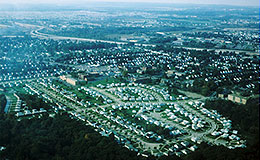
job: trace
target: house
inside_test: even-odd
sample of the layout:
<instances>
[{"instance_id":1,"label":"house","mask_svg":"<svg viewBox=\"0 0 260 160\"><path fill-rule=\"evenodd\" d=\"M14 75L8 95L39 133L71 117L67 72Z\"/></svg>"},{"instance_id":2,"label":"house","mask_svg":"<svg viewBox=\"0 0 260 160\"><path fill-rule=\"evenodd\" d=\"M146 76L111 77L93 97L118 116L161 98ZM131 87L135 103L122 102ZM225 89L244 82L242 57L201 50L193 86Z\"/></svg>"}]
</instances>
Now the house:
<instances>
[{"instance_id":1,"label":"house","mask_svg":"<svg viewBox=\"0 0 260 160\"><path fill-rule=\"evenodd\" d=\"M218 97L223 99L226 98L227 95L223 94L218 94Z\"/></svg>"},{"instance_id":2,"label":"house","mask_svg":"<svg viewBox=\"0 0 260 160\"><path fill-rule=\"evenodd\" d=\"M136 83L146 83L151 81L150 77L140 76L141 77L132 78L131 80Z\"/></svg>"},{"instance_id":3,"label":"house","mask_svg":"<svg viewBox=\"0 0 260 160\"><path fill-rule=\"evenodd\" d=\"M24 116L24 113L23 112L19 112L15 114L17 115L15 116L19 117Z\"/></svg>"},{"instance_id":4,"label":"house","mask_svg":"<svg viewBox=\"0 0 260 160\"><path fill-rule=\"evenodd\" d=\"M194 151L198 148L196 145L192 145L194 146L189 147L189 150Z\"/></svg>"},{"instance_id":5,"label":"house","mask_svg":"<svg viewBox=\"0 0 260 160\"><path fill-rule=\"evenodd\" d=\"M233 92L232 94L228 94L228 95L227 99L233 102L237 103L246 104L248 99L249 98L245 97L242 96L238 93Z\"/></svg>"},{"instance_id":6,"label":"house","mask_svg":"<svg viewBox=\"0 0 260 160\"><path fill-rule=\"evenodd\" d=\"M80 79L85 81L89 80L87 78L87 74L81 73L78 74L79 78Z\"/></svg>"},{"instance_id":7,"label":"house","mask_svg":"<svg viewBox=\"0 0 260 160\"><path fill-rule=\"evenodd\" d=\"M6 147L0 146L0 151L2 151L6 149Z\"/></svg>"}]
</instances>

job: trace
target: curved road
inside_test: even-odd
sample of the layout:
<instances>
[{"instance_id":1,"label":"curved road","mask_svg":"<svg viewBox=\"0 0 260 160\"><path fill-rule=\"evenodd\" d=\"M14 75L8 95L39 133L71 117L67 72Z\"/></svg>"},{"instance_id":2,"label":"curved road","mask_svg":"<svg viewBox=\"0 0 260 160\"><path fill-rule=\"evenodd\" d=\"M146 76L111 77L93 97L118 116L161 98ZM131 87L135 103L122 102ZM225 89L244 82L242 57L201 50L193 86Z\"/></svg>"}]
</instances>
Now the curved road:
<instances>
[{"instance_id":1,"label":"curved road","mask_svg":"<svg viewBox=\"0 0 260 160\"><path fill-rule=\"evenodd\" d=\"M225 145L226 143L222 141L218 141L218 140L205 136L207 135L218 129L218 125L215 122L215 121L204 115L200 113L194 109L186 105L187 100L186 102L185 100L180 102L174 102L182 105L184 109L201 118L205 120L210 126L207 130L201 133L200 133L187 129L184 130L190 134L186 136L185 135L185 139L189 139L192 137L197 137L204 140L212 143ZM119 98L111 94L110 94L103 89L100 89L96 87L89 87L105 95L113 100L116 104L125 103ZM148 90L143 88L139 88L146 91L153 95L157 100L157 102L152 102L155 103L159 103L157 104L164 103L169 103L169 101L165 101L159 94L153 91ZM183 126L182 126L178 124L174 124L174 126L180 129L183 129ZM144 102L127 102L129 103L139 105L137 104L146 103ZM103 105L98 107L106 107L112 105L110 104L108 105ZM205 97L203 98L200 99L203 100L207 98ZM149 103L148 101L147 103Z\"/></svg>"},{"instance_id":2,"label":"curved road","mask_svg":"<svg viewBox=\"0 0 260 160\"><path fill-rule=\"evenodd\" d=\"M40 30L44 28L45 27L41 27L36 30L31 31L31 33L30 33L33 37L37 37L41 39L45 39L62 40L74 40L79 41L96 42L109 43L111 44L124 45L129 43L127 42L112 41L106 40L102 40L94 39L84 38L72 37L60 36L48 34L43 33L39 32ZM149 44L141 44L135 43L135 45L139 46L143 45L141 46L151 46L155 47L157 45Z\"/></svg>"},{"instance_id":3,"label":"curved road","mask_svg":"<svg viewBox=\"0 0 260 160\"><path fill-rule=\"evenodd\" d=\"M42 33L39 31L41 30L45 27L42 26L35 26L39 28L36 30L31 31L31 35L35 37L37 37L43 39L63 40L75 40L80 41L95 42L99 42L115 44L121 45L128 44L128 42L111 41L107 40L90 39L86 38L71 37L61 36L54 35ZM249 55L258 55L259 53L251 51L238 50L230 49L224 49L206 48L200 48L192 47L176 46L176 48L183 48L193 50L214 50L217 52L221 52L219 51L226 52L224 51L234 52L237 54L241 53L239 52L244 52ZM141 45L146 46L150 46L154 47L157 45L153 44L145 44L135 43L135 45L139 46Z\"/></svg>"}]
</instances>

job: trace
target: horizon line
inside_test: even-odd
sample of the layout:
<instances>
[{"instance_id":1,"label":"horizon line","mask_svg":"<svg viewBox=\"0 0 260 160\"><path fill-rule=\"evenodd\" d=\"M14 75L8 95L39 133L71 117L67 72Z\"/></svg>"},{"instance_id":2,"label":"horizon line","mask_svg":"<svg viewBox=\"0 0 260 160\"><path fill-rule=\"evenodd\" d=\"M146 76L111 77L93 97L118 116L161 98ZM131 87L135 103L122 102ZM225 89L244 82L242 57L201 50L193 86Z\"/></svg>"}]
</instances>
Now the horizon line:
<instances>
[{"instance_id":1,"label":"horizon line","mask_svg":"<svg viewBox=\"0 0 260 160\"><path fill-rule=\"evenodd\" d=\"M0 4L7 5L35 5L39 4L44 5L77 5L85 3L107 3L105 4L114 3L130 3L134 4L135 3L139 4L143 3L148 4L165 4L188 5L207 5L226 6L243 7L249 7L260 8L259 4L257 5L248 4L248 5L237 4L233 4L213 3L186 3L180 2L182 3L176 2L171 2L167 1L157 2L151 1L153 2L141 1L127 1L123 2L115 1L104 1L100 0L102 1L97 1L81 2L77 1L73 3L74 2L67 2L59 3L54 1L52 2L28 2L24 1L20 2L12 2L0 1Z\"/></svg>"}]
</instances>

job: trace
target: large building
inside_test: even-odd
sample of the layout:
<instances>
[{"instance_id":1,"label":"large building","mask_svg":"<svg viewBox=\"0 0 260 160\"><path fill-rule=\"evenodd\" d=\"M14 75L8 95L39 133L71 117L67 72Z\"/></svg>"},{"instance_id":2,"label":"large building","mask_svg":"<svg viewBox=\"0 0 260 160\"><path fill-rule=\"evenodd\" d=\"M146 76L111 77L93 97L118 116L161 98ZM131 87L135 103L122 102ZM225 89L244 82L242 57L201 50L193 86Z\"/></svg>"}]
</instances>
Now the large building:
<instances>
[{"instance_id":1,"label":"large building","mask_svg":"<svg viewBox=\"0 0 260 160\"><path fill-rule=\"evenodd\" d=\"M79 81L79 80L72 78L68 77L66 80L66 82L70 84L75 86L76 85L80 84Z\"/></svg>"},{"instance_id":2,"label":"large building","mask_svg":"<svg viewBox=\"0 0 260 160\"><path fill-rule=\"evenodd\" d=\"M85 81L79 80L71 77L71 75L65 75L67 76L64 75L62 76L59 77L59 78L64 81L65 81L70 84L76 86L77 85L84 84L87 82Z\"/></svg>"},{"instance_id":3,"label":"large building","mask_svg":"<svg viewBox=\"0 0 260 160\"><path fill-rule=\"evenodd\" d=\"M235 93L230 93L232 94L218 94L219 99L220 98L229 100L236 103L245 104L247 103L248 97L244 97L240 95Z\"/></svg>"},{"instance_id":4,"label":"large building","mask_svg":"<svg viewBox=\"0 0 260 160\"><path fill-rule=\"evenodd\" d=\"M239 103L246 104L247 100L247 98L240 96L236 94L229 94L227 98L229 100L233 102Z\"/></svg>"}]
</instances>

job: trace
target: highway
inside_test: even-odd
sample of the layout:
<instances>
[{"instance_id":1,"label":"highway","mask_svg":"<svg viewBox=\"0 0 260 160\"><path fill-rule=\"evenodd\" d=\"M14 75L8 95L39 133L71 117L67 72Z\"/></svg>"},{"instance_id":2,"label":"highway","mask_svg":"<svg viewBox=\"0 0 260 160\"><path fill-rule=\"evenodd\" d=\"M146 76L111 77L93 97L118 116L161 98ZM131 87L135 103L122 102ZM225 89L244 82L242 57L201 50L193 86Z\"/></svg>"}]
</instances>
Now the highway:
<instances>
[{"instance_id":1,"label":"highway","mask_svg":"<svg viewBox=\"0 0 260 160\"><path fill-rule=\"evenodd\" d=\"M70 37L53 35L49 34L42 33L39 31L43 29L46 27L40 26L35 26L39 28L30 32L33 37L37 37L41 39L45 39L62 40L74 40L79 41L96 42L100 42L113 44L124 45L129 43L127 42L113 41L107 40L103 40L84 38L74 37ZM237 54L239 54L241 52L243 52L250 56L254 55L258 55L259 53L251 51L240 50L228 49L224 49L206 48L191 47L179 46L174 46L177 48L182 48L190 50L198 50L202 51L203 50L209 50L207 51L213 50L217 52L217 53L222 52L226 52L226 51L230 52L234 52ZM135 43L136 46L150 46L154 47L157 45L153 44L147 44Z\"/></svg>"},{"instance_id":2,"label":"highway","mask_svg":"<svg viewBox=\"0 0 260 160\"><path fill-rule=\"evenodd\" d=\"M80 41L95 42L99 42L115 44L121 45L128 44L128 42L113 41L107 40L102 40L85 38L73 37L60 36L48 34L42 33L39 31L45 28L44 26L34 25L30 24L20 23L16 22L16 24L20 26L25 27L38 28L33 30L30 33L32 37L37 37L41 39L45 39L62 40L75 40ZM192 50L214 50L217 52L226 52L224 51L234 52L238 54L241 52L243 52L250 56L255 55L259 55L259 53L257 52L241 50L228 49L224 49L206 48L190 47L180 46L174 46L177 48L182 48ZM135 45L140 46L150 46L154 47L157 45L153 44L147 44L135 43Z\"/></svg>"},{"instance_id":3,"label":"highway","mask_svg":"<svg viewBox=\"0 0 260 160\"><path fill-rule=\"evenodd\" d=\"M94 42L98 42L114 44L120 45L124 45L130 43L128 42L115 41L107 40L92 39L86 38L73 37L61 36L54 35L42 33L39 31L43 29L46 27L40 26L33 26L39 28L35 30L32 30L30 34L31 34L32 37L36 37L41 39L45 39L62 40L70 40L79 41ZM145 44L135 43L136 46L150 46L154 47L157 45L151 44ZM21 22L20 25L22 25ZM26 25L28 24L23 24Z\"/></svg>"}]
</instances>

